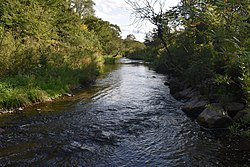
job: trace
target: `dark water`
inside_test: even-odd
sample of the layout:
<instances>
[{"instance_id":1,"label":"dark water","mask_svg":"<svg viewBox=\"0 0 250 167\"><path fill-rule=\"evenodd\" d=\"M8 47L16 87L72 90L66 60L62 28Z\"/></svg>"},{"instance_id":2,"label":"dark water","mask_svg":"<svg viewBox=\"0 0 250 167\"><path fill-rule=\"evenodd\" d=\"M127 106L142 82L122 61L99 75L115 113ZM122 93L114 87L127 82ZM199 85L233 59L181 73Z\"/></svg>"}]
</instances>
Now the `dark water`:
<instances>
[{"instance_id":1,"label":"dark water","mask_svg":"<svg viewBox=\"0 0 250 167\"><path fill-rule=\"evenodd\" d=\"M248 166L250 163L249 142L233 139L216 137L206 132L201 131L198 125L191 121L180 109L182 104L174 99L169 93L169 88L163 84L166 79L164 75L158 74L143 65L137 64L120 64L122 65L110 66L110 71L98 79L95 85L79 93L74 98L67 98L62 101L51 103L41 107L42 111L38 111L34 108L22 113L11 115L0 116L0 128L3 130L0 133L0 166L83 166L90 167L94 166L101 167L129 167L160 166L164 167L183 166L201 167L226 166ZM127 59L122 62L129 62Z\"/></svg>"}]
</instances>

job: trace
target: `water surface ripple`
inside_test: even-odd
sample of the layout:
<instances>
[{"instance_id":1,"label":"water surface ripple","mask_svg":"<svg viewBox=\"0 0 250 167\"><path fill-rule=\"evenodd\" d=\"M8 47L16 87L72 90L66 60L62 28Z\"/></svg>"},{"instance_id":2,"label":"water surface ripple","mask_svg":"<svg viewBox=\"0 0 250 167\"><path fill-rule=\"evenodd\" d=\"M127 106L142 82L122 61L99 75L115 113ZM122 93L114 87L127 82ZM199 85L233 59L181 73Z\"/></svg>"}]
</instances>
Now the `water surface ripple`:
<instances>
[{"instance_id":1,"label":"water surface ripple","mask_svg":"<svg viewBox=\"0 0 250 167\"><path fill-rule=\"evenodd\" d=\"M198 167L229 166L249 166L249 143L244 141L235 141L231 139L214 137L214 136L201 131L197 124L191 121L180 109L182 104L174 99L169 93L169 88L163 84L167 77L150 70L147 66L140 64L132 64L126 59L122 61L127 63L109 67L113 69L99 78L94 86L84 90L72 98L67 98L63 101L52 103L42 107L42 112L35 111L35 109L31 109L25 112L12 115L0 116L0 127L5 131L0 133L0 166L84 166L89 167L93 166L100 167L132 167L157 166L161 167L186 166Z\"/></svg>"}]
</instances>

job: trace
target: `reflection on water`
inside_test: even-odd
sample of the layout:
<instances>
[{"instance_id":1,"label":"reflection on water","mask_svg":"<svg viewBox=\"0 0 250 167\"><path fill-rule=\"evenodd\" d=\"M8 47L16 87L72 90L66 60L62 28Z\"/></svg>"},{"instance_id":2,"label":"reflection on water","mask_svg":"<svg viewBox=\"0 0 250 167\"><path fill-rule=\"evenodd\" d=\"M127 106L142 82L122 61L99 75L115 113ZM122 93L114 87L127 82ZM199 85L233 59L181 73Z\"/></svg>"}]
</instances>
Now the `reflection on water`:
<instances>
[{"instance_id":1,"label":"reflection on water","mask_svg":"<svg viewBox=\"0 0 250 167\"><path fill-rule=\"evenodd\" d=\"M13 115L8 115L0 117L0 128L3 130L0 133L0 166L95 166L99 167L106 166L203 166L246 166L250 163L249 158L249 143L242 141L229 141L229 139L217 138L201 131L197 125L185 116L180 109L181 103L175 100L169 93L169 88L163 84L166 79L164 75L158 74L141 64L135 64L127 59L123 59L122 64L106 67L108 72L99 78L93 86L80 92L72 98L68 98L63 101L52 103L42 107L42 111L36 111L36 109Z\"/></svg>"}]
</instances>

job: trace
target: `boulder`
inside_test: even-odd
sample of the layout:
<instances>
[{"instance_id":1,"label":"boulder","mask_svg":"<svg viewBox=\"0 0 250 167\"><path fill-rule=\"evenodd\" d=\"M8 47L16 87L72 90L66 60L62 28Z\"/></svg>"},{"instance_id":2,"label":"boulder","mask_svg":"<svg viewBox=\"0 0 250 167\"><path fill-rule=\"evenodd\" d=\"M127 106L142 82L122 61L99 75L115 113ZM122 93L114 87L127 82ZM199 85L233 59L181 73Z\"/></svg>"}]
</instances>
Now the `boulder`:
<instances>
[{"instance_id":1,"label":"boulder","mask_svg":"<svg viewBox=\"0 0 250 167\"><path fill-rule=\"evenodd\" d=\"M233 119L236 121L239 121L243 119L247 119L247 117L250 117L250 108L248 107L249 108L245 108L245 109L240 111L235 115Z\"/></svg>"},{"instance_id":2,"label":"boulder","mask_svg":"<svg viewBox=\"0 0 250 167\"><path fill-rule=\"evenodd\" d=\"M175 94L175 93L180 91L183 90L183 84L176 78L172 78L169 80L169 84L170 92L172 95Z\"/></svg>"},{"instance_id":3,"label":"boulder","mask_svg":"<svg viewBox=\"0 0 250 167\"><path fill-rule=\"evenodd\" d=\"M207 128L225 128L229 127L232 123L233 122L231 118L229 117L227 113L220 104L216 103L212 104L207 105L206 109L198 116L197 121L199 124Z\"/></svg>"},{"instance_id":4,"label":"boulder","mask_svg":"<svg viewBox=\"0 0 250 167\"><path fill-rule=\"evenodd\" d=\"M203 96L199 95L200 96L196 96L192 98L187 102L186 102L182 108L182 109L188 117L195 118L197 118L201 112L205 109L206 105L209 103Z\"/></svg>"},{"instance_id":5,"label":"boulder","mask_svg":"<svg viewBox=\"0 0 250 167\"><path fill-rule=\"evenodd\" d=\"M241 103L239 103L233 102L235 103L228 103L224 105L224 108L227 113L228 113L231 118L233 118L237 113L245 108L245 105Z\"/></svg>"},{"instance_id":6,"label":"boulder","mask_svg":"<svg viewBox=\"0 0 250 167\"><path fill-rule=\"evenodd\" d=\"M199 96L200 94L200 92L195 89L191 87L187 88L181 91L174 94L173 95L174 98L178 100L182 99L187 100L191 99L192 97Z\"/></svg>"}]
</instances>

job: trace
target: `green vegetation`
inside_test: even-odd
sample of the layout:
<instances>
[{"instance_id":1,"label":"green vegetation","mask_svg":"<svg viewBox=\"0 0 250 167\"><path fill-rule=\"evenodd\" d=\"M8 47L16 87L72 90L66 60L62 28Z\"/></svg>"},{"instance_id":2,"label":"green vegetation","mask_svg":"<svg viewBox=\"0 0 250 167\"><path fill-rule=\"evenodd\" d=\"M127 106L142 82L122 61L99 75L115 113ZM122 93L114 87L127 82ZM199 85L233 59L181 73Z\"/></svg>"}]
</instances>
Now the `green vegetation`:
<instances>
[{"instance_id":1,"label":"green vegetation","mask_svg":"<svg viewBox=\"0 0 250 167\"><path fill-rule=\"evenodd\" d=\"M120 32L119 27L103 21L93 16L94 12L93 7L94 4L92 0L14 0L9 1L0 0L0 108L13 108L30 105L34 103L44 101L61 96L64 93L70 91L70 86L77 83L87 84L93 81L102 70L104 60L103 55L113 54L116 53L122 42L119 34ZM95 28L97 25L100 30ZM98 20L98 24L94 21Z\"/></svg>"},{"instance_id":2,"label":"green vegetation","mask_svg":"<svg viewBox=\"0 0 250 167\"><path fill-rule=\"evenodd\" d=\"M100 42L103 52L104 55L110 55L114 56L121 55L122 53L122 40L120 36L121 31L119 27L101 19L91 16L84 19L84 24L87 25L88 29L95 34L98 38Z\"/></svg>"},{"instance_id":3,"label":"green vegetation","mask_svg":"<svg viewBox=\"0 0 250 167\"><path fill-rule=\"evenodd\" d=\"M47 69L50 71L44 72L41 71L35 74L21 74L4 78L0 80L0 105L5 108L17 107L30 105L34 103L47 101L51 99L59 97L66 92L70 92L70 86L81 81L88 81L92 78L88 78L87 71L79 70L75 70L64 68L59 69Z\"/></svg>"},{"instance_id":4,"label":"green vegetation","mask_svg":"<svg viewBox=\"0 0 250 167\"><path fill-rule=\"evenodd\" d=\"M166 11L155 12L148 0L141 4L134 1L128 1L134 7L136 16L142 19L146 18L152 23L158 27L147 34L144 43L146 46L145 51L148 58L152 60L156 69L161 71L170 72L188 81L193 85L199 85L202 91L215 100L222 103L236 101L245 102L249 102L250 90L250 24L250 6L248 0L238 1L228 1L220 0L216 1L208 0L197 1L187 0L182 0L178 6ZM136 52L141 49L137 49Z\"/></svg>"},{"instance_id":5,"label":"green vegetation","mask_svg":"<svg viewBox=\"0 0 250 167\"><path fill-rule=\"evenodd\" d=\"M145 45L142 43L138 41L136 41L136 39L134 35L130 34L129 34L123 42L124 44L124 55L129 58L134 59L141 60L145 60L147 58L145 50Z\"/></svg>"},{"instance_id":6,"label":"green vegetation","mask_svg":"<svg viewBox=\"0 0 250 167\"><path fill-rule=\"evenodd\" d=\"M117 61L118 60L123 57L121 55L117 56L107 55L105 56L104 57L104 64L115 64Z\"/></svg>"},{"instance_id":7,"label":"green vegetation","mask_svg":"<svg viewBox=\"0 0 250 167\"><path fill-rule=\"evenodd\" d=\"M250 108L246 108L244 111L244 115L246 115L241 119L240 119L230 127L231 134L233 135L237 135L250 139L250 131L249 127L250 119Z\"/></svg>"},{"instance_id":8,"label":"green vegetation","mask_svg":"<svg viewBox=\"0 0 250 167\"><path fill-rule=\"evenodd\" d=\"M156 70L177 76L183 80L188 82L193 86L198 88L204 96L208 97L210 101L221 103L240 102L246 104L246 106L250 106L250 9L249 0L235 1L237 0L203 0L199 1L187 0L183 0L176 6L171 9L165 11L161 8L157 13L153 4L146 0L140 2L128 0L128 2L134 10L134 15L142 21L146 19L156 26L157 28L147 34L144 44L146 45L145 51L147 58L152 61ZM249 127L249 118L247 121Z\"/></svg>"}]
</instances>

